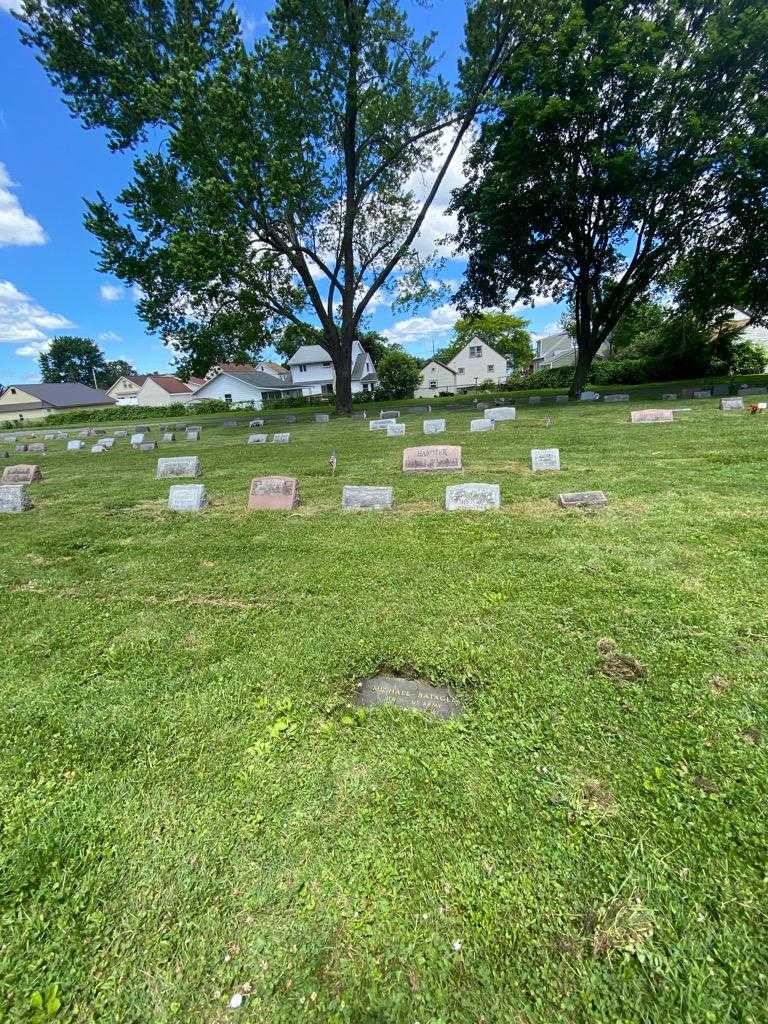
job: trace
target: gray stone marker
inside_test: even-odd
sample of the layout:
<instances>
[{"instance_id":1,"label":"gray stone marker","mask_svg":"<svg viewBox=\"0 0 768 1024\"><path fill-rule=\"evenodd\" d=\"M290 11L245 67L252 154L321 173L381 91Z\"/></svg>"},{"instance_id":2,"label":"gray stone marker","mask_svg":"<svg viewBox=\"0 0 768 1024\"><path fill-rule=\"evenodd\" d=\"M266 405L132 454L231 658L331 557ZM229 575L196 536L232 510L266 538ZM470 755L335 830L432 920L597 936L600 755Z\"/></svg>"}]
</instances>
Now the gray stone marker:
<instances>
[{"instance_id":1,"label":"gray stone marker","mask_svg":"<svg viewBox=\"0 0 768 1024\"><path fill-rule=\"evenodd\" d=\"M390 704L403 709L424 712L441 719L450 719L462 714L463 708L460 702L447 688L434 686L424 681L382 675L361 680L357 684L356 702L358 706L371 707L383 704Z\"/></svg>"},{"instance_id":2,"label":"gray stone marker","mask_svg":"<svg viewBox=\"0 0 768 1024\"><path fill-rule=\"evenodd\" d=\"M605 395L603 400L607 403L622 402L627 402L631 399L628 393L610 393Z\"/></svg>"},{"instance_id":3,"label":"gray stone marker","mask_svg":"<svg viewBox=\"0 0 768 1024\"><path fill-rule=\"evenodd\" d=\"M77 436L81 438L87 438L91 436L90 432L88 429L84 429L79 431Z\"/></svg>"},{"instance_id":4,"label":"gray stone marker","mask_svg":"<svg viewBox=\"0 0 768 1024\"><path fill-rule=\"evenodd\" d=\"M741 385L739 388L739 395L764 395L767 389L763 386L753 386Z\"/></svg>"},{"instance_id":5,"label":"gray stone marker","mask_svg":"<svg viewBox=\"0 0 768 1024\"><path fill-rule=\"evenodd\" d=\"M706 390L697 390L692 393L692 398L699 400L708 399L712 397L712 392L711 388Z\"/></svg>"},{"instance_id":6,"label":"gray stone marker","mask_svg":"<svg viewBox=\"0 0 768 1024\"><path fill-rule=\"evenodd\" d=\"M109 447L105 446L99 442L97 442L91 446L90 451L93 454L100 454L107 453L111 450Z\"/></svg>"},{"instance_id":7,"label":"gray stone marker","mask_svg":"<svg viewBox=\"0 0 768 1024\"><path fill-rule=\"evenodd\" d=\"M163 433L162 440L164 442L169 442L167 443L175 442L176 438L175 433L170 431Z\"/></svg>"},{"instance_id":8,"label":"gray stone marker","mask_svg":"<svg viewBox=\"0 0 768 1024\"><path fill-rule=\"evenodd\" d=\"M156 472L156 479L198 477L201 472L200 459L196 456L180 456L158 458Z\"/></svg>"},{"instance_id":9,"label":"gray stone marker","mask_svg":"<svg viewBox=\"0 0 768 1024\"><path fill-rule=\"evenodd\" d=\"M198 441L200 437L200 431L197 429L186 429L186 440L191 441Z\"/></svg>"},{"instance_id":10,"label":"gray stone marker","mask_svg":"<svg viewBox=\"0 0 768 1024\"><path fill-rule=\"evenodd\" d=\"M342 509L363 509L384 510L393 508L394 498L394 492L392 487L380 486L366 486L344 485L342 496Z\"/></svg>"},{"instance_id":11,"label":"gray stone marker","mask_svg":"<svg viewBox=\"0 0 768 1024\"><path fill-rule=\"evenodd\" d=\"M264 444L268 442L268 434L250 434L247 440L247 445L258 444Z\"/></svg>"},{"instance_id":12,"label":"gray stone marker","mask_svg":"<svg viewBox=\"0 0 768 1024\"><path fill-rule=\"evenodd\" d=\"M588 391L582 391L579 396L579 400L584 401L598 401L600 396L597 392L586 390Z\"/></svg>"},{"instance_id":13,"label":"gray stone marker","mask_svg":"<svg viewBox=\"0 0 768 1024\"><path fill-rule=\"evenodd\" d=\"M673 410L669 409L648 409L644 410L635 410L631 411L631 423L669 423L674 422Z\"/></svg>"},{"instance_id":14,"label":"gray stone marker","mask_svg":"<svg viewBox=\"0 0 768 1024\"><path fill-rule=\"evenodd\" d=\"M298 480L292 477L268 477L254 478L251 482L248 503L249 510L285 510L290 511L298 505L300 500Z\"/></svg>"},{"instance_id":15,"label":"gray stone marker","mask_svg":"<svg viewBox=\"0 0 768 1024\"><path fill-rule=\"evenodd\" d=\"M130 444L133 446L138 446L144 442L146 437L145 433L141 433L137 432L132 434L130 438Z\"/></svg>"},{"instance_id":16,"label":"gray stone marker","mask_svg":"<svg viewBox=\"0 0 768 1024\"><path fill-rule=\"evenodd\" d=\"M392 421L390 420L377 419L373 419L369 421L369 430L372 431L383 430L387 430Z\"/></svg>"},{"instance_id":17,"label":"gray stone marker","mask_svg":"<svg viewBox=\"0 0 768 1024\"><path fill-rule=\"evenodd\" d=\"M283 432L281 433L274 433L272 439L273 443L277 443L280 444L289 443L291 439L291 434Z\"/></svg>"},{"instance_id":18,"label":"gray stone marker","mask_svg":"<svg viewBox=\"0 0 768 1024\"><path fill-rule=\"evenodd\" d=\"M97 443L104 448L111 449L114 445L115 437L101 437Z\"/></svg>"},{"instance_id":19,"label":"gray stone marker","mask_svg":"<svg viewBox=\"0 0 768 1024\"><path fill-rule=\"evenodd\" d=\"M263 418L254 418L249 423L249 428L259 427L264 427L264 422Z\"/></svg>"},{"instance_id":20,"label":"gray stone marker","mask_svg":"<svg viewBox=\"0 0 768 1024\"><path fill-rule=\"evenodd\" d=\"M485 418L497 421L516 420L516 407L498 407L486 409Z\"/></svg>"},{"instance_id":21,"label":"gray stone marker","mask_svg":"<svg viewBox=\"0 0 768 1024\"><path fill-rule=\"evenodd\" d=\"M27 484L41 481L43 478L39 466L32 464L18 464L5 467L1 480L2 484Z\"/></svg>"},{"instance_id":22,"label":"gray stone marker","mask_svg":"<svg viewBox=\"0 0 768 1024\"><path fill-rule=\"evenodd\" d=\"M186 485L172 485L169 490L168 507L169 511L182 512L199 512L208 507L209 503L204 484L188 484Z\"/></svg>"},{"instance_id":23,"label":"gray stone marker","mask_svg":"<svg viewBox=\"0 0 768 1024\"><path fill-rule=\"evenodd\" d=\"M533 471L560 471L560 454L558 449L550 448L552 449L532 449L530 453L531 463L531 467Z\"/></svg>"},{"instance_id":24,"label":"gray stone marker","mask_svg":"<svg viewBox=\"0 0 768 1024\"><path fill-rule=\"evenodd\" d=\"M483 418L481 419L474 419L470 421L470 432L482 432L493 431L495 428L495 420Z\"/></svg>"},{"instance_id":25,"label":"gray stone marker","mask_svg":"<svg viewBox=\"0 0 768 1024\"><path fill-rule=\"evenodd\" d=\"M398 419L400 416L400 410L381 410L379 417L381 419Z\"/></svg>"},{"instance_id":26,"label":"gray stone marker","mask_svg":"<svg viewBox=\"0 0 768 1024\"><path fill-rule=\"evenodd\" d=\"M31 509L33 505L26 488L26 484L0 484L0 513L18 513Z\"/></svg>"},{"instance_id":27,"label":"gray stone marker","mask_svg":"<svg viewBox=\"0 0 768 1024\"><path fill-rule=\"evenodd\" d=\"M463 483L446 487L445 495L445 511L483 511L499 509L501 505L500 486L495 484L471 483Z\"/></svg>"},{"instance_id":28,"label":"gray stone marker","mask_svg":"<svg viewBox=\"0 0 768 1024\"><path fill-rule=\"evenodd\" d=\"M584 492L574 492L559 494L558 501L561 507L566 508L577 508L581 507L592 508L598 508L607 506L607 498L603 491L586 491Z\"/></svg>"},{"instance_id":29,"label":"gray stone marker","mask_svg":"<svg viewBox=\"0 0 768 1024\"><path fill-rule=\"evenodd\" d=\"M390 421L386 431L387 437L394 437L405 436L406 432L406 424Z\"/></svg>"},{"instance_id":30,"label":"gray stone marker","mask_svg":"<svg viewBox=\"0 0 768 1024\"><path fill-rule=\"evenodd\" d=\"M128 431L123 429L118 429L113 432L113 438L124 437L128 437Z\"/></svg>"},{"instance_id":31,"label":"gray stone marker","mask_svg":"<svg viewBox=\"0 0 768 1024\"><path fill-rule=\"evenodd\" d=\"M720 405L720 411L743 411L745 408L743 400L741 397L729 397L727 398L721 398Z\"/></svg>"},{"instance_id":32,"label":"gray stone marker","mask_svg":"<svg viewBox=\"0 0 768 1024\"><path fill-rule=\"evenodd\" d=\"M29 446L23 443L21 444L15 444L15 453L25 453L29 450Z\"/></svg>"},{"instance_id":33,"label":"gray stone marker","mask_svg":"<svg viewBox=\"0 0 768 1024\"><path fill-rule=\"evenodd\" d=\"M153 441L146 441L134 447L138 451L145 452L149 451L153 451L157 449L157 442Z\"/></svg>"},{"instance_id":34,"label":"gray stone marker","mask_svg":"<svg viewBox=\"0 0 768 1024\"><path fill-rule=\"evenodd\" d=\"M569 395L556 395L554 399L555 403L560 404L567 404L569 401Z\"/></svg>"},{"instance_id":35,"label":"gray stone marker","mask_svg":"<svg viewBox=\"0 0 768 1024\"><path fill-rule=\"evenodd\" d=\"M136 430L143 433L147 433L151 432L151 425L137 425Z\"/></svg>"},{"instance_id":36,"label":"gray stone marker","mask_svg":"<svg viewBox=\"0 0 768 1024\"><path fill-rule=\"evenodd\" d=\"M297 422L297 416L292 414L288 415L286 415L285 419L285 423L292 424Z\"/></svg>"},{"instance_id":37,"label":"gray stone marker","mask_svg":"<svg viewBox=\"0 0 768 1024\"><path fill-rule=\"evenodd\" d=\"M440 445L427 446L407 448L403 450L402 463L403 472L418 472L457 471L462 469L462 446Z\"/></svg>"},{"instance_id":38,"label":"gray stone marker","mask_svg":"<svg viewBox=\"0 0 768 1024\"><path fill-rule=\"evenodd\" d=\"M423 421L423 434L435 434L445 432L446 428L446 423L445 419L432 419Z\"/></svg>"},{"instance_id":39,"label":"gray stone marker","mask_svg":"<svg viewBox=\"0 0 768 1024\"><path fill-rule=\"evenodd\" d=\"M74 440L68 441L66 446L68 451L74 451L82 449L84 446L84 442L80 440Z\"/></svg>"},{"instance_id":40,"label":"gray stone marker","mask_svg":"<svg viewBox=\"0 0 768 1024\"><path fill-rule=\"evenodd\" d=\"M194 431L200 433L203 429L201 425L191 424L193 425L184 425L183 429Z\"/></svg>"},{"instance_id":41,"label":"gray stone marker","mask_svg":"<svg viewBox=\"0 0 768 1024\"><path fill-rule=\"evenodd\" d=\"M542 396L528 396L528 404L531 405L542 404Z\"/></svg>"},{"instance_id":42,"label":"gray stone marker","mask_svg":"<svg viewBox=\"0 0 768 1024\"><path fill-rule=\"evenodd\" d=\"M329 423L331 417L327 414L321 413L317 413L314 417L315 423L322 424Z\"/></svg>"}]
</instances>

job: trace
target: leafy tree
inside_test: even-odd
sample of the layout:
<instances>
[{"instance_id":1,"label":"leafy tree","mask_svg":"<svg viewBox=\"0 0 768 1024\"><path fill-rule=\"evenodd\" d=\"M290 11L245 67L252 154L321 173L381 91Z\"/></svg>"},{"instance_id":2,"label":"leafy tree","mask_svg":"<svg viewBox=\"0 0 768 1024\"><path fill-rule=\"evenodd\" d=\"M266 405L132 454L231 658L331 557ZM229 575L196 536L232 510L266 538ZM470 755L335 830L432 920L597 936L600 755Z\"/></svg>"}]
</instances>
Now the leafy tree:
<instances>
[{"instance_id":1,"label":"leafy tree","mask_svg":"<svg viewBox=\"0 0 768 1024\"><path fill-rule=\"evenodd\" d=\"M474 314L463 317L453 325L454 339L436 353L434 358L443 363L447 363L472 340L476 337L507 357L517 366L526 366L532 362L533 352L531 345L531 337L526 320L516 315L500 312Z\"/></svg>"},{"instance_id":2,"label":"leafy tree","mask_svg":"<svg viewBox=\"0 0 768 1024\"><path fill-rule=\"evenodd\" d=\"M285 327L274 347L286 362L293 357L300 347L304 345L324 345L324 336L322 331L306 323L299 324L289 323Z\"/></svg>"},{"instance_id":3,"label":"leafy tree","mask_svg":"<svg viewBox=\"0 0 768 1024\"><path fill-rule=\"evenodd\" d=\"M738 375L760 374L764 373L768 362L768 354L765 348L756 343L746 340L733 346L730 368L731 372Z\"/></svg>"},{"instance_id":4,"label":"leafy tree","mask_svg":"<svg viewBox=\"0 0 768 1024\"><path fill-rule=\"evenodd\" d=\"M102 351L91 339L74 336L58 336L53 339L47 352L42 353L39 358L39 366L43 382L48 383L68 382L94 386L94 370L97 376L97 381L103 381L106 365Z\"/></svg>"},{"instance_id":5,"label":"leafy tree","mask_svg":"<svg viewBox=\"0 0 768 1024\"><path fill-rule=\"evenodd\" d=\"M379 382L377 390L377 397L384 399L399 399L412 398L416 389L420 385L421 377L421 368L418 360L399 348L393 348L384 355L377 367Z\"/></svg>"},{"instance_id":6,"label":"leafy tree","mask_svg":"<svg viewBox=\"0 0 768 1024\"><path fill-rule=\"evenodd\" d=\"M117 198L122 214L101 196L89 203L86 224L100 241L100 267L144 289L138 308L142 317L175 345L186 368L202 369L197 351L228 337L249 351L267 342L285 322L303 323L307 315L314 317L336 370L338 410L351 409L351 349L372 301L398 268L426 295L425 264L413 246L427 212L514 36L504 0L470 0L471 4L494 9L491 32L484 23L462 68L463 93L455 95L433 68L432 35L418 40L395 0L275 0L268 33L247 50L234 6L219 0L24 0L22 40L35 48L52 81L63 90L68 105L87 127L104 127L111 149L135 153L133 179ZM418 172L432 175L424 199L417 199L410 183Z\"/></svg>"},{"instance_id":7,"label":"leafy tree","mask_svg":"<svg viewBox=\"0 0 768 1024\"><path fill-rule=\"evenodd\" d=\"M744 244L749 212L766 205L766 121L768 117L768 8L746 0L671 1L652 4L631 0L538 0L528 9L528 34L505 62L495 104L485 112L469 165L469 179L453 200L459 215L458 244L469 257L467 277L459 296L466 309L499 304L516 298L533 303L539 294L572 301L578 354L571 394L581 392L595 354L635 301L664 280L681 289L674 276L691 252L697 254L699 268L726 251L743 279L754 267L755 251Z\"/></svg>"},{"instance_id":8,"label":"leafy tree","mask_svg":"<svg viewBox=\"0 0 768 1024\"><path fill-rule=\"evenodd\" d=\"M401 346L396 343L389 343L383 335L377 331L373 330L363 331L359 336L359 340L363 347L370 356L377 367L390 351L401 349Z\"/></svg>"},{"instance_id":9,"label":"leafy tree","mask_svg":"<svg viewBox=\"0 0 768 1024\"><path fill-rule=\"evenodd\" d=\"M119 359L106 362L103 370L98 377L100 383L106 387L110 387L122 376L135 376L137 372L136 368L125 360Z\"/></svg>"}]
</instances>

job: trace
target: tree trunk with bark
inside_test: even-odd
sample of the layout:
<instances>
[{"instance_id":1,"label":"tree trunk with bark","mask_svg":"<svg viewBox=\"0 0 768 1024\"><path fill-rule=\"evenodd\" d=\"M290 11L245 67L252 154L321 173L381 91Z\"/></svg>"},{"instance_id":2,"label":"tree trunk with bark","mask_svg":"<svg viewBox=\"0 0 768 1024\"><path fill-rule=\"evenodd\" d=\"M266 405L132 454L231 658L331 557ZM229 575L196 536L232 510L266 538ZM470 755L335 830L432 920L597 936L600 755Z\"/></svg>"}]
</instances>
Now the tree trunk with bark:
<instances>
[{"instance_id":1,"label":"tree trunk with bark","mask_svg":"<svg viewBox=\"0 0 768 1024\"><path fill-rule=\"evenodd\" d=\"M340 346L336 346L333 357L333 361L335 372L335 406L337 414L348 416L352 414L352 393L351 389L352 379L351 345L348 350L342 341Z\"/></svg>"}]
</instances>

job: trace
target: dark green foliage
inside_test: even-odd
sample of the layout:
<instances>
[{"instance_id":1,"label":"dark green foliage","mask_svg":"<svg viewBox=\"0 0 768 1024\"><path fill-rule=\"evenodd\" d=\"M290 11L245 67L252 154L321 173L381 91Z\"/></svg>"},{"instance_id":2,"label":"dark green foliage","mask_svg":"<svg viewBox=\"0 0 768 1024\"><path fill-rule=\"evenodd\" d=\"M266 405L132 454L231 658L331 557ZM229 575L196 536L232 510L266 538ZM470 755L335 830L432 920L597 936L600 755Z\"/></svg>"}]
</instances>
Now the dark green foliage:
<instances>
[{"instance_id":1,"label":"dark green foliage","mask_svg":"<svg viewBox=\"0 0 768 1024\"><path fill-rule=\"evenodd\" d=\"M434 358L445 365L475 337L489 345L502 355L508 356L515 366L523 367L531 363L533 357L530 332L526 320L516 315L496 312L491 314L486 312L460 318L453 326L454 340L448 345L436 352Z\"/></svg>"},{"instance_id":2,"label":"dark green foliage","mask_svg":"<svg viewBox=\"0 0 768 1024\"><path fill-rule=\"evenodd\" d=\"M385 354L378 364L377 369L379 383L376 393L377 400L399 399L412 398L421 380L420 361L400 349L392 349Z\"/></svg>"},{"instance_id":3,"label":"dark green foliage","mask_svg":"<svg viewBox=\"0 0 768 1024\"><path fill-rule=\"evenodd\" d=\"M45 419L45 424L55 427L76 424L119 423L123 420L141 422L152 419L169 420L191 420L198 415L231 411L231 405L223 400L210 399L195 403L193 408L177 403L159 407L135 406L115 406L99 409L87 409L51 414Z\"/></svg>"},{"instance_id":4,"label":"dark green foliage","mask_svg":"<svg viewBox=\"0 0 768 1024\"><path fill-rule=\"evenodd\" d=\"M278 339L274 343L274 348L286 363L302 345L323 345L324 337L322 331L306 323L299 324L288 323L282 331Z\"/></svg>"},{"instance_id":5,"label":"dark green foliage","mask_svg":"<svg viewBox=\"0 0 768 1024\"><path fill-rule=\"evenodd\" d=\"M99 375L99 384L106 389L110 387L122 376L130 376L138 374L136 368L130 363L125 360L120 359L105 362L104 370Z\"/></svg>"},{"instance_id":6,"label":"dark green foliage","mask_svg":"<svg viewBox=\"0 0 768 1024\"><path fill-rule=\"evenodd\" d=\"M43 352L38 358L42 381L46 383L60 383L65 382L78 383L94 387L94 372L100 385L106 370L106 365L102 351L91 339L74 336L58 336L53 339L47 352Z\"/></svg>"}]
</instances>

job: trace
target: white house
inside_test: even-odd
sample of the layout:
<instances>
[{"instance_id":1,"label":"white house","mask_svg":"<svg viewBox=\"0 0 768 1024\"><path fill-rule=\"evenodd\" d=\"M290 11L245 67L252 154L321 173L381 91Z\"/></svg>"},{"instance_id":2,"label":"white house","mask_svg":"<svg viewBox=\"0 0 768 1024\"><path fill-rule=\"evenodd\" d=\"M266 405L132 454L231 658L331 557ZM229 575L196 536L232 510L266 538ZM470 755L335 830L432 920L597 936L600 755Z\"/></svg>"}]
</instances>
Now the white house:
<instances>
[{"instance_id":1,"label":"white house","mask_svg":"<svg viewBox=\"0 0 768 1024\"><path fill-rule=\"evenodd\" d=\"M441 392L452 393L460 393L475 388L489 381L499 385L506 380L512 368L512 360L498 352L485 342L476 337L466 344L446 365L432 359L422 370L421 384L415 393L417 397L423 398L436 395Z\"/></svg>"},{"instance_id":2,"label":"white house","mask_svg":"<svg viewBox=\"0 0 768 1024\"><path fill-rule=\"evenodd\" d=\"M335 388L335 371L329 354L319 345L306 345L300 347L288 362L291 373L291 384L300 389L300 393L305 396L334 394ZM352 394L358 394L374 391L378 380L373 361L357 339L352 345Z\"/></svg>"},{"instance_id":3,"label":"white house","mask_svg":"<svg viewBox=\"0 0 768 1024\"><path fill-rule=\"evenodd\" d=\"M568 333L563 332L541 338L536 341L536 350L533 362L534 370L555 368L575 365L577 348L575 340Z\"/></svg>"},{"instance_id":4,"label":"white house","mask_svg":"<svg viewBox=\"0 0 768 1024\"><path fill-rule=\"evenodd\" d=\"M133 404L145 407L159 407L182 402L191 399L194 393L189 386L174 376L168 375L153 374L147 376L140 388Z\"/></svg>"},{"instance_id":5,"label":"white house","mask_svg":"<svg viewBox=\"0 0 768 1024\"><path fill-rule=\"evenodd\" d=\"M135 405L137 396L142 386L147 379L147 375L121 375L105 392L116 401L118 405Z\"/></svg>"},{"instance_id":6,"label":"white house","mask_svg":"<svg viewBox=\"0 0 768 1024\"><path fill-rule=\"evenodd\" d=\"M287 382L285 378L260 371L221 371L195 391L194 400L198 401L210 399L224 400L234 405L241 403L253 403L254 408L262 409L266 398L278 399L301 393L299 389Z\"/></svg>"}]
</instances>

